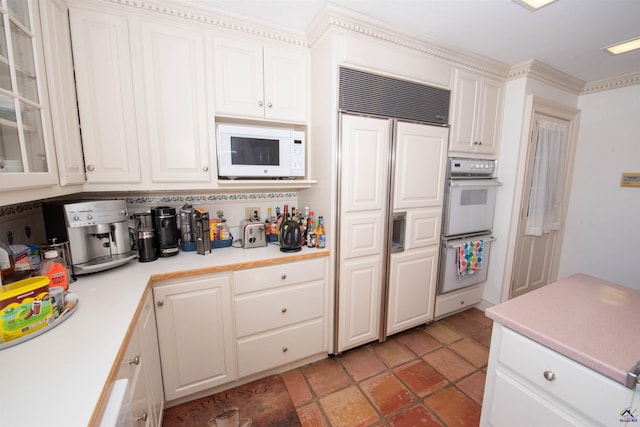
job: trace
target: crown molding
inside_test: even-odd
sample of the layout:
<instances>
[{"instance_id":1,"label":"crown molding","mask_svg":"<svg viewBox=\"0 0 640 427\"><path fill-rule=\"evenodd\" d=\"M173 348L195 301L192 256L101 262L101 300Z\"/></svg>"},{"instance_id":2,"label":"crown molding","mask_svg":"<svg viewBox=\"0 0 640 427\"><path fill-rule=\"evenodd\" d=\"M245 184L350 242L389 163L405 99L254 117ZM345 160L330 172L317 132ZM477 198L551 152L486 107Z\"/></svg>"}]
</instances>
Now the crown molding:
<instances>
[{"instance_id":1,"label":"crown molding","mask_svg":"<svg viewBox=\"0 0 640 427\"><path fill-rule=\"evenodd\" d=\"M141 10L159 13L217 27L223 29L237 31L248 35L261 37L302 47L309 47L304 33L291 30L285 30L262 21L225 11L190 3L165 0L88 0L93 3L109 3ZM76 0L69 0L70 4Z\"/></svg>"},{"instance_id":2,"label":"crown molding","mask_svg":"<svg viewBox=\"0 0 640 427\"><path fill-rule=\"evenodd\" d=\"M636 85L640 84L640 73L633 73L610 79L607 79L589 82L583 87L581 94L587 94L619 88Z\"/></svg>"},{"instance_id":3,"label":"crown molding","mask_svg":"<svg viewBox=\"0 0 640 427\"><path fill-rule=\"evenodd\" d=\"M531 77L551 85L570 92L574 94L579 95L585 85L585 82L570 75L560 71L545 64L540 61L534 59L511 66L507 81L523 77Z\"/></svg>"},{"instance_id":4,"label":"crown molding","mask_svg":"<svg viewBox=\"0 0 640 427\"><path fill-rule=\"evenodd\" d=\"M321 10L309 26L307 30L308 43L311 48L327 34L334 31L339 32L353 33L393 44L435 57L464 68L475 70L502 80L506 80L509 70L509 65L451 46L398 31L382 22L350 10L328 3Z\"/></svg>"}]
</instances>

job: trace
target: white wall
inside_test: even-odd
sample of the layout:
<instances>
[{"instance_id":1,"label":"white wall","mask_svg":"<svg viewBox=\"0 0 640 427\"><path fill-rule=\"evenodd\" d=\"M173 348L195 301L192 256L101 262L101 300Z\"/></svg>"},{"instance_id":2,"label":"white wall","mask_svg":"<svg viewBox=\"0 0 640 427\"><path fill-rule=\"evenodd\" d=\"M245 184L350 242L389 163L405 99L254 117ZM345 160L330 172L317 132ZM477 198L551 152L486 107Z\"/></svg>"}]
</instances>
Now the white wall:
<instances>
[{"instance_id":1,"label":"white wall","mask_svg":"<svg viewBox=\"0 0 640 427\"><path fill-rule=\"evenodd\" d=\"M559 278L577 272L585 273L640 290L640 275L637 268L640 251L640 188L621 188L619 184L621 172L640 172L640 85L580 96L578 108L582 111L572 188L559 269Z\"/></svg>"}]
</instances>

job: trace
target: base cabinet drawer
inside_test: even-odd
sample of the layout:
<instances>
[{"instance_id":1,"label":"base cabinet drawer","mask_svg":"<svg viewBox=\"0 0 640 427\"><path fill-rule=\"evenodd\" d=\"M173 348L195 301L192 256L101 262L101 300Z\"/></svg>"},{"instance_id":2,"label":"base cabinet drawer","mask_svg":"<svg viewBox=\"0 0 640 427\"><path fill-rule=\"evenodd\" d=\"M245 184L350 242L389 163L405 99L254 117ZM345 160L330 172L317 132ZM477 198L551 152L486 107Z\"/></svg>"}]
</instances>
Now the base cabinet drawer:
<instances>
[{"instance_id":1,"label":"base cabinet drawer","mask_svg":"<svg viewBox=\"0 0 640 427\"><path fill-rule=\"evenodd\" d=\"M263 267L253 268L234 272L234 294L236 295L251 292L274 289L280 286L287 286L293 284L319 280L323 280L325 276L325 264L324 259L314 259Z\"/></svg>"},{"instance_id":2,"label":"base cabinet drawer","mask_svg":"<svg viewBox=\"0 0 640 427\"><path fill-rule=\"evenodd\" d=\"M292 362L324 351L324 336L325 324L323 319L319 318L307 323L301 324L271 332L238 340L237 344L238 372L240 378L262 371Z\"/></svg>"},{"instance_id":3,"label":"base cabinet drawer","mask_svg":"<svg viewBox=\"0 0 640 427\"><path fill-rule=\"evenodd\" d=\"M320 317L323 315L323 304L324 282L314 282L301 285L281 288L265 293L253 293L235 297L236 325L237 338L269 330Z\"/></svg>"},{"instance_id":4,"label":"base cabinet drawer","mask_svg":"<svg viewBox=\"0 0 640 427\"><path fill-rule=\"evenodd\" d=\"M462 289L448 293L436 296L435 311L435 319L462 310L477 304L482 301L483 290L481 285L471 287Z\"/></svg>"}]
</instances>

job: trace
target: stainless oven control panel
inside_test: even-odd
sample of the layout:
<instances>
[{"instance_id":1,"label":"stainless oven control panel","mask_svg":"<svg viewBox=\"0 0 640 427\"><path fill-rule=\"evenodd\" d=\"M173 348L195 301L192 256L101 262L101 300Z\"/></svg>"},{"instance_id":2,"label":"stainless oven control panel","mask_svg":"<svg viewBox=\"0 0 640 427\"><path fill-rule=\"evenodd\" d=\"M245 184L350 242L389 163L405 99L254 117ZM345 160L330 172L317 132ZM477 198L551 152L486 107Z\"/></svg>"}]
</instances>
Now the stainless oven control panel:
<instances>
[{"instance_id":1,"label":"stainless oven control panel","mask_svg":"<svg viewBox=\"0 0 640 427\"><path fill-rule=\"evenodd\" d=\"M488 159L455 158L454 158L449 158L448 177L451 178L475 178L479 177L490 178L495 178L496 174L496 160Z\"/></svg>"}]
</instances>

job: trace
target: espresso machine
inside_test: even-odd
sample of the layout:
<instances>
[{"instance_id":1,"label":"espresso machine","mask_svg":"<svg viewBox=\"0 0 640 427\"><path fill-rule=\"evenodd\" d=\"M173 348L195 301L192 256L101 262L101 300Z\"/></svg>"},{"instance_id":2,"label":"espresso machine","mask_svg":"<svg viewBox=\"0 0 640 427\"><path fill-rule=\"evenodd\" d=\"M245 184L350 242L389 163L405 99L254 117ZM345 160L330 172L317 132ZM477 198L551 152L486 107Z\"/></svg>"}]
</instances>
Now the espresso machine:
<instances>
[{"instance_id":1,"label":"espresso machine","mask_svg":"<svg viewBox=\"0 0 640 427\"><path fill-rule=\"evenodd\" d=\"M124 200L106 200L102 201L79 201L75 202L65 201L43 203L42 207L47 240L67 241L69 242L74 271L76 275L92 273L116 267L124 264L137 257L137 252L132 250L129 233L127 207Z\"/></svg>"}]
</instances>

